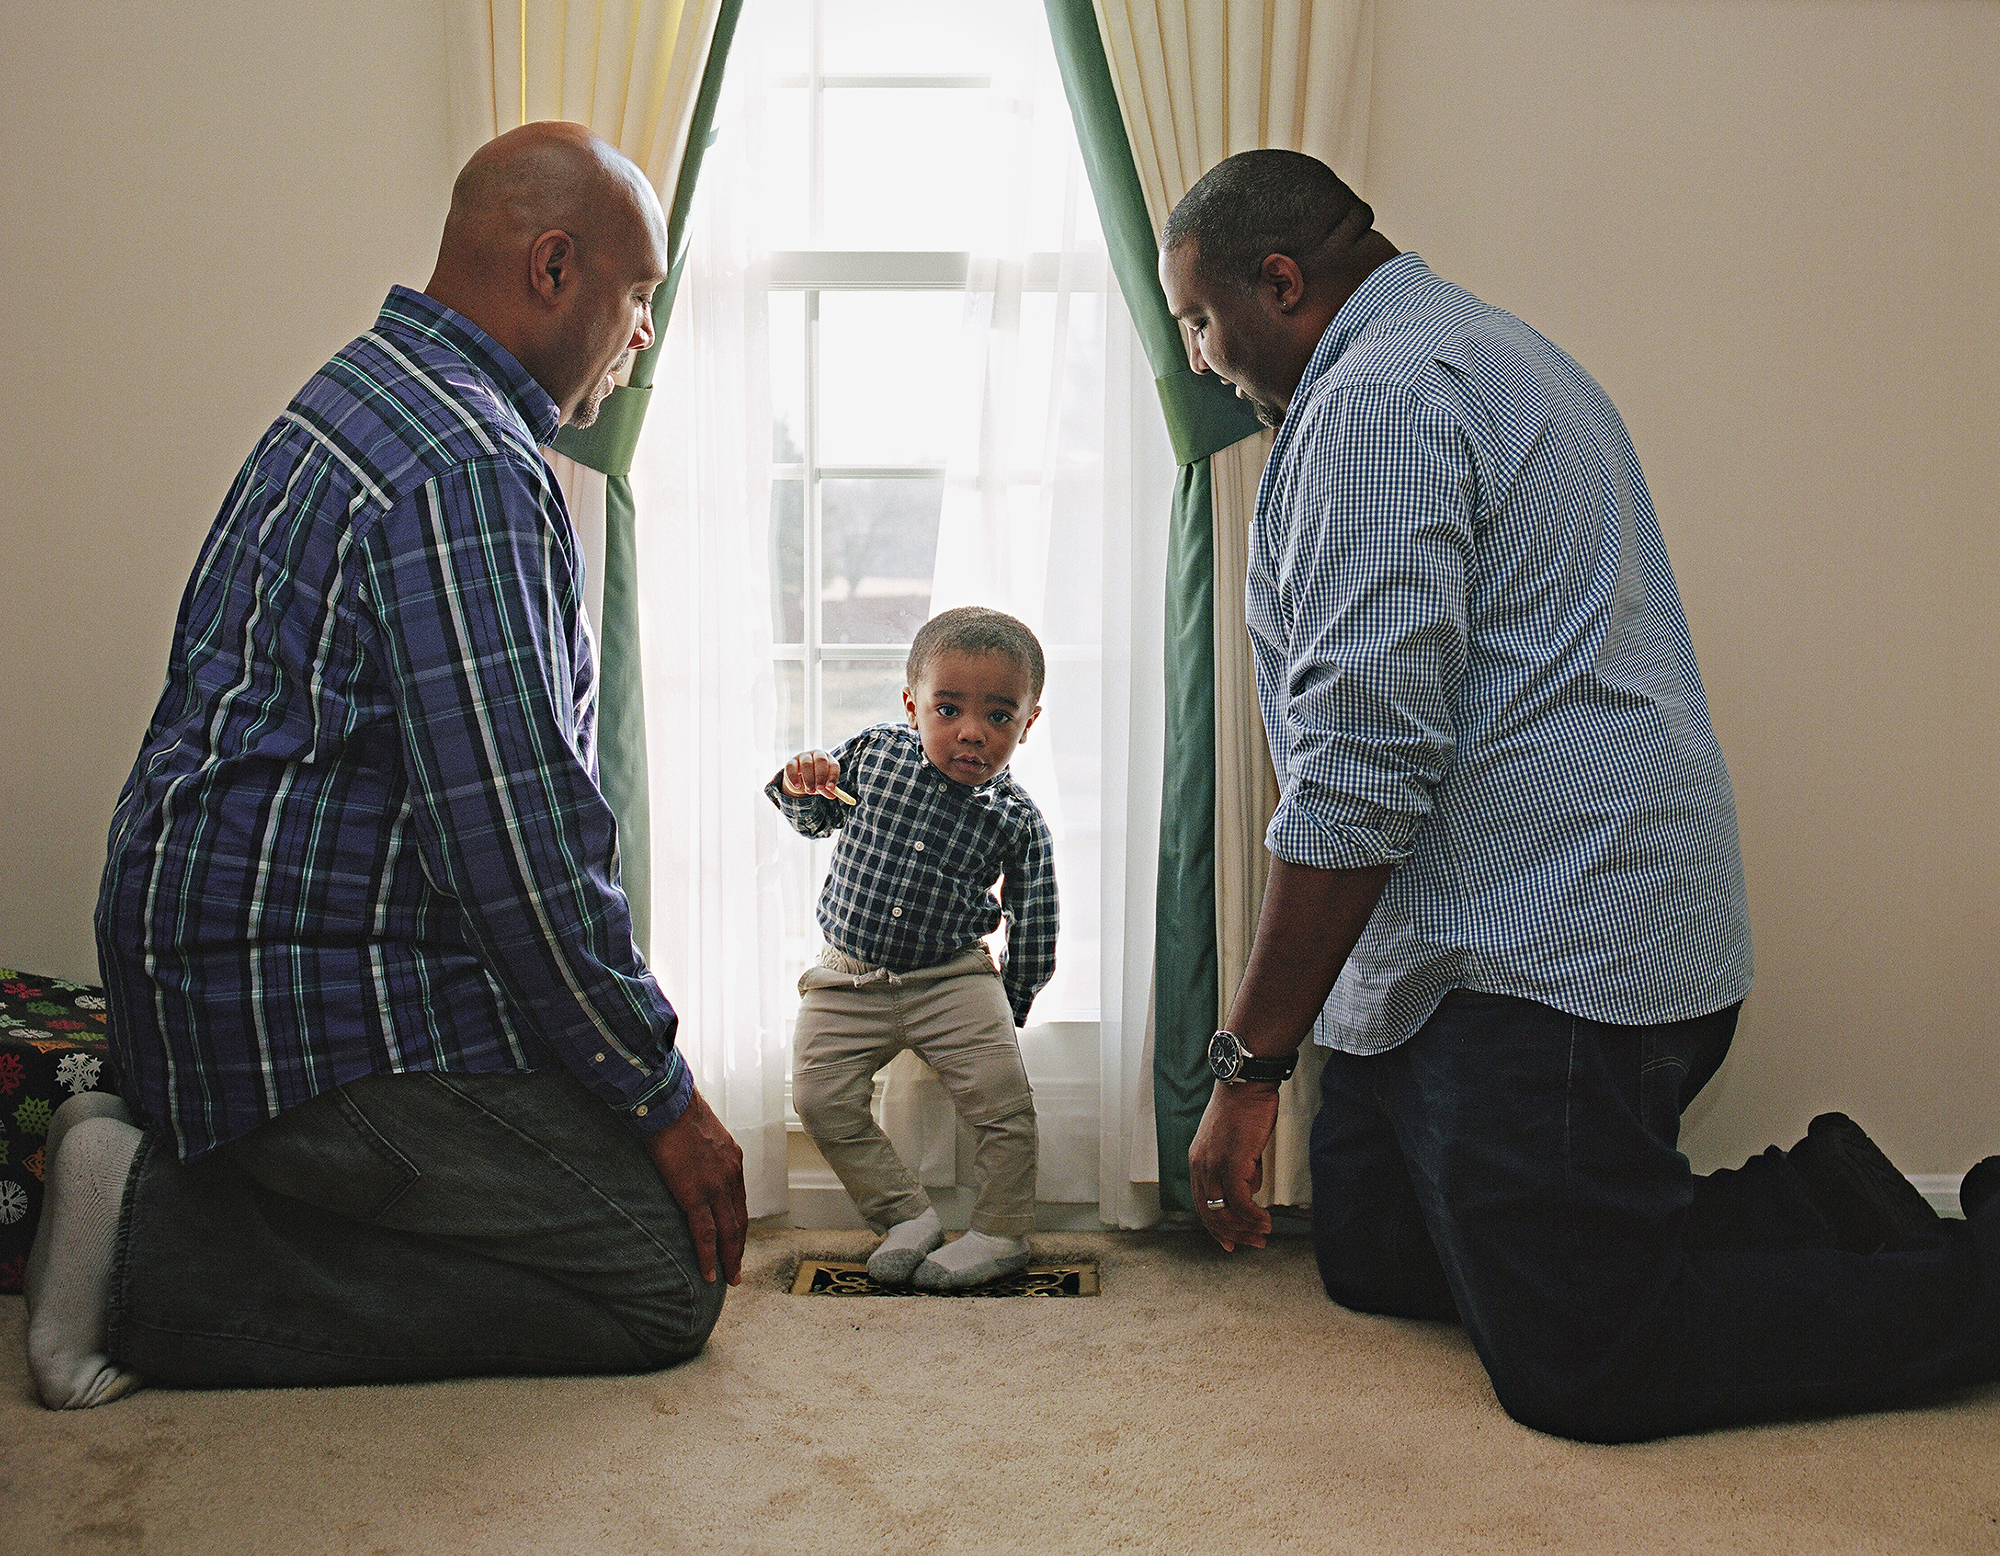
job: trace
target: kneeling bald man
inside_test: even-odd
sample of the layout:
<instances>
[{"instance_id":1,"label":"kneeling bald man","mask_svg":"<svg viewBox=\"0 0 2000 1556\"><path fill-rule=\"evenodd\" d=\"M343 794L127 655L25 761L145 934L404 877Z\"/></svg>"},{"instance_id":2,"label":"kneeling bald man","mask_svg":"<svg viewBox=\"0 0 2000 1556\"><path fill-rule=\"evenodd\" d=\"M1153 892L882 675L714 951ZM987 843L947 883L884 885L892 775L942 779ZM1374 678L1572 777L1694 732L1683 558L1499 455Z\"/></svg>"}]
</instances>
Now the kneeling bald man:
<instances>
[{"instance_id":1,"label":"kneeling bald man","mask_svg":"<svg viewBox=\"0 0 2000 1556\"><path fill-rule=\"evenodd\" d=\"M99 1405L146 1380L182 1386L302 1385L465 1375L653 1370L700 1350L739 1271L746 1221L740 1151L704 1102L674 1044L677 1017L633 947L612 816L596 781L594 672L577 535L541 448L563 423L588 426L627 359L652 341L651 297L668 270L668 230L654 191L633 163L578 125L540 122L498 137L458 176L435 271L423 293L395 287L375 324L309 381L249 455L201 551L173 636L165 688L114 816L96 930L126 1104L66 1104L51 1135L49 1202L28 1272L30 1370L49 1407Z\"/></svg>"}]
</instances>

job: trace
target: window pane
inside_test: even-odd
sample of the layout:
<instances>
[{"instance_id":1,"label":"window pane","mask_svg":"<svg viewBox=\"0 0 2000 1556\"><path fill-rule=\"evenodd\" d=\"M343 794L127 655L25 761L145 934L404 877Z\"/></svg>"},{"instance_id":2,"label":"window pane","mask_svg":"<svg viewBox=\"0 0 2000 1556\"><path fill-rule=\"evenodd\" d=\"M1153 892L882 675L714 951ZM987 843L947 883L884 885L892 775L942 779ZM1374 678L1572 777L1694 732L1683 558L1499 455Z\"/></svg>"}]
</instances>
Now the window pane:
<instances>
[{"instance_id":1,"label":"window pane","mask_svg":"<svg viewBox=\"0 0 2000 1556\"><path fill-rule=\"evenodd\" d=\"M767 251L806 247L810 241L810 166L808 130L809 94L804 88L774 88L750 96L752 116L749 128L752 163L755 169L755 197L745 200L746 225L756 250Z\"/></svg>"},{"instance_id":2,"label":"window pane","mask_svg":"<svg viewBox=\"0 0 2000 1556\"><path fill-rule=\"evenodd\" d=\"M1038 5L1031 11L1011 0L841 0L826 0L823 67L828 74L992 74L1016 53L1023 26L1046 25Z\"/></svg>"},{"instance_id":3,"label":"window pane","mask_svg":"<svg viewBox=\"0 0 2000 1556\"><path fill-rule=\"evenodd\" d=\"M804 580L804 527L803 482L796 480L775 480L771 483L769 540L772 599L772 630L774 641L783 644L801 644L804 640L803 598Z\"/></svg>"},{"instance_id":4,"label":"window pane","mask_svg":"<svg viewBox=\"0 0 2000 1556\"><path fill-rule=\"evenodd\" d=\"M822 633L826 643L908 643L928 616L944 482L934 479L828 479L822 483Z\"/></svg>"},{"instance_id":5,"label":"window pane","mask_svg":"<svg viewBox=\"0 0 2000 1556\"><path fill-rule=\"evenodd\" d=\"M747 8L739 35L747 34L752 27L756 29L754 40L745 36L744 41L753 41L760 47L764 69L768 75L802 75L808 71L810 62L810 0L757 0L756 4Z\"/></svg>"},{"instance_id":6,"label":"window pane","mask_svg":"<svg viewBox=\"0 0 2000 1556\"><path fill-rule=\"evenodd\" d=\"M952 423L952 395L942 392L949 378L963 307L962 293L885 291L821 294L819 359L820 461L830 465L943 464Z\"/></svg>"},{"instance_id":7,"label":"window pane","mask_svg":"<svg viewBox=\"0 0 2000 1556\"><path fill-rule=\"evenodd\" d=\"M840 249L911 249L966 250L984 247L994 208L993 190L1007 186L997 154L1007 143L994 129L988 92L968 89L828 89L823 96L825 137L821 246Z\"/></svg>"},{"instance_id":8,"label":"window pane","mask_svg":"<svg viewBox=\"0 0 2000 1556\"><path fill-rule=\"evenodd\" d=\"M805 748L805 666L795 661L779 661L774 666L776 701L776 730L777 750L775 754L774 769Z\"/></svg>"},{"instance_id":9,"label":"window pane","mask_svg":"<svg viewBox=\"0 0 2000 1556\"><path fill-rule=\"evenodd\" d=\"M874 723L906 721L900 695L905 682L902 663L857 662L828 659L822 665L822 745L828 749Z\"/></svg>"},{"instance_id":10,"label":"window pane","mask_svg":"<svg viewBox=\"0 0 2000 1556\"><path fill-rule=\"evenodd\" d=\"M772 459L779 464L797 464L803 462L806 433L805 412L805 294L797 292L774 292L767 295L769 327L770 373L773 418Z\"/></svg>"}]
</instances>

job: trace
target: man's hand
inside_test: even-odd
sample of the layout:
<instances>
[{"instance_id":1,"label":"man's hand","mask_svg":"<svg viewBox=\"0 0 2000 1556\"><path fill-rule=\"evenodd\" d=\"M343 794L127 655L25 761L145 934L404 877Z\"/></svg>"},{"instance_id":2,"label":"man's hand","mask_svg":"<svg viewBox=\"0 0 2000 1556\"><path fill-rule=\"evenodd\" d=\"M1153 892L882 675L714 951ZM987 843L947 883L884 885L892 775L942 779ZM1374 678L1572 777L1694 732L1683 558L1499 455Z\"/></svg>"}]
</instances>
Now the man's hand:
<instances>
[{"instance_id":1,"label":"man's hand","mask_svg":"<svg viewBox=\"0 0 2000 1556\"><path fill-rule=\"evenodd\" d=\"M840 769L838 761L823 751L813 750L798 754L786 763L781 773L781 786L786 794L796 797L817 794L830 798L843 798L836 792Z\"/></svg>"},{"instance_id":2,"label":"man's hand","mask_svg":"<svg viewBox=\"0 0 2000 1556\"><path fill-rule=\"evenodd\" d=\"M661 1177L688 1220L704 1280L715 1280L719 1252L721 1267L730 1285L741 1284L741 1264L748 1222L741 1150L696 1090L680 1119L643 1141Z\"/></svg>"},{"instance_id":3,"label":"man's hand","mask_svg":"<svg viewBox=\"0 0 2000 1556\"><path fill-rule=\"evenodd\" d=\"M1280 1090L1276 1083L1245 1082L1234 1086L1217 1082L1189 1151L1190 1183L1200 1221L1225 1250L1232 1251L1240 1244L1263 1249L1273 1226L1268 1212L1252 1198L1262 1185L1262 1156L1274 1130ZM1216 1200L1225 1201L1219 1208L1210 1206Z\"/></svg>"}]
</instances>

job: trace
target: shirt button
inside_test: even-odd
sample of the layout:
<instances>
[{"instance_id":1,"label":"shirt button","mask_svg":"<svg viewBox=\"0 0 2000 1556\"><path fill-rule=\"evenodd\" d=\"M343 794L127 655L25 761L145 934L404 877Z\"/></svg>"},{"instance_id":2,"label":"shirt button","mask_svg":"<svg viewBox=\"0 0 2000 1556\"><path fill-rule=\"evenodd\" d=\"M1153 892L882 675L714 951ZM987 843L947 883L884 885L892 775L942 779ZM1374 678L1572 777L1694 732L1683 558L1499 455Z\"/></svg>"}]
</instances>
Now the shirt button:
<instances>
[{"instance_id":1,"label":"shirt button","mask_svg":"<svg viewBox=\"0 0 2000 1556\"><path fill-rule=\"evenodd\" d=\"M594 1057L594 1062L599 1063L605 1062L606 1055L602 1052L598 1052Z\"/></svg>"},{"instance_id":2,"label":"shirt button","mask_svg":"<svg viewBox=\"0 0 2000 1556\"><path fill-rule=\"evenodd\" d=\"M648 1112L648 1106L641 1104L635 1110L635 1116L642 1117L646 1116Z\"/></svg>"},{"instance_id":3,"label":"shirt button","mask_svg":"<svg viewBox=\"0 0 2000 1556\"><path fill-rule=\"evenodd\" d=\"M914 844L915 851L920 852L924 851L925 845L923 842L919 841Z\"/></svg>"},{"instance_id":4,"label":"shirt button","mask_svg":"<svg viewBox=\"0 0 2000 1556\"><path fill-rule=\"evenodd\" d=\"M901 918L903 910L900 907L892 908L892 917Z\"/></svg>"}]
</instances>

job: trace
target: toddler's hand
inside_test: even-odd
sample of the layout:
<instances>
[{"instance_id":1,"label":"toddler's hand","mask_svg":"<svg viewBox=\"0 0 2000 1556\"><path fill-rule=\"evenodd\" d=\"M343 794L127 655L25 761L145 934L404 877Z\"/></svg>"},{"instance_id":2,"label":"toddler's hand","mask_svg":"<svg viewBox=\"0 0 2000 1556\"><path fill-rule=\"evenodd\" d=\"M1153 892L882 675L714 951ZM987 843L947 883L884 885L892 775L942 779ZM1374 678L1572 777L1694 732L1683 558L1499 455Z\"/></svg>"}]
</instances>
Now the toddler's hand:
<instances>
[{"instance_id":1,"label":"toddler's hand","mask_svg":"<svg viewBox=\"0 0 2000 1556\"><path fill-rule=\"evenodd\" d=\"M840 770L838 761L823 751L814 750L801 753L786 763L781 776L782 789L794 798L816 793L832 798L839 798L837 786Z\"/></svg>"}]
</instances>

